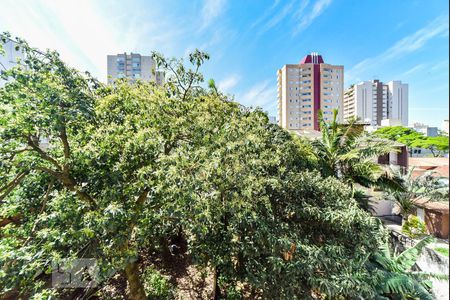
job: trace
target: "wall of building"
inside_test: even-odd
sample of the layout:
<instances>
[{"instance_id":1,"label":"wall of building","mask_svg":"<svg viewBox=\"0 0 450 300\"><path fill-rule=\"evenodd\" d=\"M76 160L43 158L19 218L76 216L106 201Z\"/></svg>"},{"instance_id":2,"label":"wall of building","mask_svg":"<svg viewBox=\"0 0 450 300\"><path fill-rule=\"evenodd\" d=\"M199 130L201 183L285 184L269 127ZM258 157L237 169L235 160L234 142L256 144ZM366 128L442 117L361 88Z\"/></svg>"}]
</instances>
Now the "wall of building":
<instances>
[{"instance_id":1,"label":"wall of building","mask_svg":"<svg viewBox=\"0 0 450 300\"><path fill-rule=\"evenodd\" d=\"M352 118L358 118L363 122L373 126L387 126L383 123L388 119L406 127L408 123L408 85L400 82L402 81L392 81L386 84L376 80L372 81L365 81L358 83L346 90L344 101L344 120L348 120Z\"/></svg>"},{"instance_id":2,"label":"wall of building","mask_svg":"<svg viewBox=\"0 0 450 300\"><path fill-rule=\"evenodd\" d=\"M136 53L112 55L107 55L107 64L108 84L119 78L126 78L132 81L141 80L149 82L150 81L154 81L158 84L162 84L164 81L164 73L156 70L156 64L151 56L144 56Z\"/></svg>"},{"instance_id":3,"label":"wall of building","mask_svg":"<svg viewBox=\"0 0 450 300\"><path fill-rule=\"evenodd\" d=\"M400 120L403 126L408 126L408 84L403 83L400 81L391 81L387 83L388 87L388 96L389 100L388 117L394 119Z\"/></svg>"},{"instance_id":4,"label":"wall of building","mask_svg":"<svg viewBox=\"0 0 450 300\"><path fill-rule=\"evenodd\" d=\"M331 121L334 108L342 109L343 93L343 66L336 66L324 63L322 57L316 54L306 56L299 64L287 64L277 72L278 90L278 108L279 124L284 128L291 130L318 130L318 120L317 116L319 109L323 111L325 121ZM342 110L338 119L341 120Z\"/></svg>"}]
</instances>

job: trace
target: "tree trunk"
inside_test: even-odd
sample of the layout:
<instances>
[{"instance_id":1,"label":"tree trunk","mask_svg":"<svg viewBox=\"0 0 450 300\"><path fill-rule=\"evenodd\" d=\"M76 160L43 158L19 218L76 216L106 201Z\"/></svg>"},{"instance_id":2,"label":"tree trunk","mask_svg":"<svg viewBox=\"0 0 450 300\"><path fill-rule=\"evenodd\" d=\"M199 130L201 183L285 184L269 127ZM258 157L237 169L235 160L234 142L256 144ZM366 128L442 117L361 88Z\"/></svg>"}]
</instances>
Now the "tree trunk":
<instances>
[{"instance_id":1,"label":"tree trunk","mask_svg":"<svg viewBox=\"0 0 450 300\"><path fill-rule=\"evenodd\" d=\"M213 281L213 298L214 300L218 300L221 299L221 293L218 281L219 276L219 271L217 267L214 267L213 272L214 276Z\"/></svg>"},{"instance_id":2,"label":"tree trunk","mask_svg":"<svg viewBox=\"0 0 450 300\"><path fill-rule=\"evenodd\" d=\"M136 262L132 262L127 265L125 269L125 273L128 283L129 295L129 299L134 300L147 300L143 284L142 284L139 276L139 272L138 263Z\"/></svg>"}]
</instances>

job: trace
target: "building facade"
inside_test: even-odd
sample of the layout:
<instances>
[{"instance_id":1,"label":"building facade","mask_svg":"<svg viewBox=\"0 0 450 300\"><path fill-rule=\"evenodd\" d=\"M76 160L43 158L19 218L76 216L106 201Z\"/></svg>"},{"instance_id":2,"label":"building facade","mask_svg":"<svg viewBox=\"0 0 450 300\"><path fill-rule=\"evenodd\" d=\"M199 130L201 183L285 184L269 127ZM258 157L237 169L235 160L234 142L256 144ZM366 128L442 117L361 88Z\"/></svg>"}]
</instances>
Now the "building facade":
<instances>
[{"instance_id":1,"label":"building facade","mask_svg":"<svg viewBox=\"0 0 450 300\"><path fill-rule=\"evenodd\" d=\"M412 128L418 132L422 133L425 136L431 137L435 137L439 135L439 131L437 127L432 127L425 124L419 123L417 123L417 122L413 124Z\"/></svg>"},{"instance_id":2,"label":"building facade","mask_svg":"<svg viewBox=\"0 0 450 300\"><path fill-rule=\"evenodd\" d=\"M343 116L344 120L348 120L352 118L358 118L362 122L375 126L383 126L384 120L390 120L390 123L397 123L404 126L408 126L408 85L399 81L391 81L386 84L377 80L366 81L353 85L345 91L343 105Z\"/></svg>"},{"instance_id":3,"label":"building facade","mask_svg":"<svg viewBox=\"0 0 450 300\"><path fill-rule=\"evenodd\" d=\"M162 84L164 80L164 73L156 71L156 64L151 56L144 56L136 53L111 55L107 55L107 65L108 83L113 83L117 79L126 78L133 82L137 80L148 81L146 82L154 81L158 84Z\"/></svg>"},{"instance_id":4,"label":"building facade","mask_svg":"<svg viewBox=\"0 0 450 300\"><path fill-rule=\"evenodd\" d=\"M278 92L278 122L281 127L291 130L319 130L318 111L322 110L324 115L324 119L329 121L333 118L333 109L339 109L339 120L342 116L341 107L343 96L344 67L325 63L321 55L313 53L304 57L299 64L289 64L285 65L277 72Z\"/></svg>"},{"instance_id":5,"label":"building facade","mask_svg":"<svg viewBox=\"0 0 450 300\"><path fill-rule=\"evenodd\" d=\"M17 65L19 60L23 60L25 58L23 53L21 49L16 49L17 43L11 40L9 40L5 43L2 43L2 47L4 52L4 55L0 54L0 71L4 70L5 71ZM4 86L6 82L5 80L0 78L0 87Z\"/></svg>"}]
</instances>

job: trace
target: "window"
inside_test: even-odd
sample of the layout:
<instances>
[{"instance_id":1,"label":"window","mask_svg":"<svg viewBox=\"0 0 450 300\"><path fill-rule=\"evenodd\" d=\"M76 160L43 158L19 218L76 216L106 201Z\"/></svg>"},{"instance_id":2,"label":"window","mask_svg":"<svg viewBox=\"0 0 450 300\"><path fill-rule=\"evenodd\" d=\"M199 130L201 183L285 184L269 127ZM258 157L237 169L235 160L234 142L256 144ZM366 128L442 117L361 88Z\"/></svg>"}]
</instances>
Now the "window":
<instances>
[{"instance_id":1,"label":"window","mask_svg":"<svg viewBox=\"0 0 450 300\"><path fill-rule=\"evenodd\" d=\"M302 96L311 95L311 92L304 92L306 93L301 93Z\"/></svg>"},{"instance_id":2,"label":"window","mask_svg":"<svg viewBox=\"0 0 450 300\"><path fill-rule=\"evenodd\" d=\"M326 103L332 103L332 100L330 99L324 99L323 101Z\"/></svg>"},{"instance_id":3,"label":"window","mask_svg":"<svg viewBox=\"0 0 450 300\"><path fill-rule=\"evenodd\" d=\"M323 114L330 114L334 113L330 111L327 111L323 112Z\"/></svg>"},{"instance_id":4,"label":"window","mask_svg":"<svg viewBox=\"0 0 450 300\"><path fill-rule=\"evenodd\" d=\"M325 104L324 108L332 108L332 106L326 105Z\"/></svg>"},{"instance_id":5,"label":"window","mask_svg":"<svg viewBox=\"0 0 450 300\"><path fill-rule=\"evenodd\" d=\"M303 111L304 114L311 114L311 111Z\"/></svg>"},{"instance_id":6,"label":"window","mask_svg":"<svg viewBox=\"0 0 450 300\"><path fill-rule=\"evenodd\" d=\"M323 95L327 95L327 96L332 94L329 92L324 92Z\"/></svg>"},{"instance_id":7,"label":"window","mask_svg":"<svg viewBox=\"0 0 450 300\"><path fill-rule=\"evenodd\" d=\"M302 99L302 102L309 102L312 100L309 98L305 99Z\"/></svg>"},{"instance_id":8,"label":"window","mask_svg":"<svg viewBox=\"0 0 450 300\"><path fill-rule=\"evenodd\" d=\"M304 123L302 126L304 127L311 126L311 123Z\"/></svg>"},{"instance_id":9,"label":"window","mask_svg":"<svg viewBox=\"0 0 450 300\"><path fill-rule=\"evenodd\" d=\"M302 105L302 108L310 108L313 106L309 105Z\"/></svg>"}]
</instances>

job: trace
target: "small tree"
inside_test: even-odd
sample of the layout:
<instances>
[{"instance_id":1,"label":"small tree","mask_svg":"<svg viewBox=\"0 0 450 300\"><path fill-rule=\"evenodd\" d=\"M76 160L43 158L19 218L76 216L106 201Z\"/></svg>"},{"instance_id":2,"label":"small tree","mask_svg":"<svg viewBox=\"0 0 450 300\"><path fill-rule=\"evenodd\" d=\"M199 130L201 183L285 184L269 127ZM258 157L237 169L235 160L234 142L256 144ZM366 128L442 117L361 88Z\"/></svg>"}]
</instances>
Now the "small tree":
<instances>
[{"instance_id":1,"label":"small tree","mask_svg":"<svg viewBox=\"0 0 450 300\"><path fill-rule=\"evenodd\" d=\"M330 176L338 178L353 187L354 184L359 184L366 187L377 186L382 187L389 186L395 188L398 184L388 171L381 166L375 161L380 156L396 150L393 144L387 140L378 139L365 133L357 123L357 119L349 121L346 125L337 123L337 111L335 109L332 122L328 123L323 119L322 111L318 113L322 138L312 141L312 153L316 157L319 169L323 176Z\"/></svg>"},{"instance_id":2,"label":"small tree","mask_svg":"<svg viewBox=\"0 0 450 300\"><path fill-rule=\"evenodd\" d=\"M402 189L398 190L387 190L386 193L387 198L395 202L400 209L400 214L406 221L408 217L414 210L416 201L425 198L429 201L447 201L449 192L448 185L442 182L441 178L432 172L428 172L415 178L413 176L414 168L411 168L407 174L403 174L397 170L398 171L393 171L396 177L401 180Z\"/></svg>"}]
</instances>

